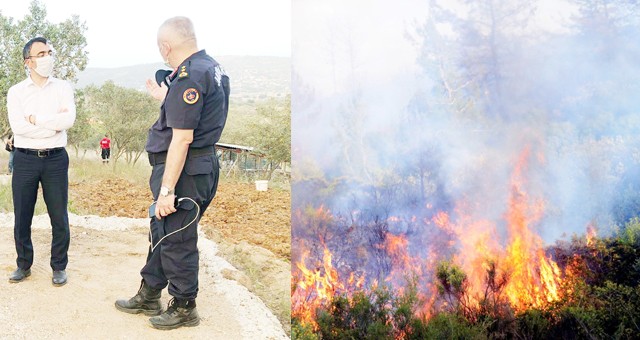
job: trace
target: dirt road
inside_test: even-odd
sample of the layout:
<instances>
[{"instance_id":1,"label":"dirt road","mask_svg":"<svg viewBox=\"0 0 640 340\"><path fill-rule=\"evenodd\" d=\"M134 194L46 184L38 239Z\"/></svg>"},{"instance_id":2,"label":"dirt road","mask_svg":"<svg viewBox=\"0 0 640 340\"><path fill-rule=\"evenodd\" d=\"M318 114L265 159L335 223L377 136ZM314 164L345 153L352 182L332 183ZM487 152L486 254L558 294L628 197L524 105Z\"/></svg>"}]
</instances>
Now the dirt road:
<instances>
[{"instance_id":1,"label":"dirt road","mask_svg":"<svg viewBox=\"0 0 640 340\"><path fill-rule=\"evenodd\" d=\"M33 235L35 258L31 276L23 282L16 284L9 283L7 278L15 268L15 252L13 238L13 215L0 213L0 276L0 338L28 338L41 339L72 338L95 339L130 339L163 337L205 339L288 339L277 319L262 301L237 282L226 279L229 271L236 271L229 263L217 255L217 245L208 239L200 232L199 244L200 254L200 290L197 302L201 321L200 326L169 331L155 330L148 325L148 317L141 315L130 315L117 311L113 306L115 299L129 297L137 291L140 280L139 271L144 262L148 244L146 240L148 220L119 217L77 216L70 214L71 234L71 246L69 251L68 284L62 287L54 287L51 283L51 270L49 266L51 230L47 215L35 216L33 226ZM165 308L169 298L165 288L162 299Z\"/></svg>"}]
</instances>

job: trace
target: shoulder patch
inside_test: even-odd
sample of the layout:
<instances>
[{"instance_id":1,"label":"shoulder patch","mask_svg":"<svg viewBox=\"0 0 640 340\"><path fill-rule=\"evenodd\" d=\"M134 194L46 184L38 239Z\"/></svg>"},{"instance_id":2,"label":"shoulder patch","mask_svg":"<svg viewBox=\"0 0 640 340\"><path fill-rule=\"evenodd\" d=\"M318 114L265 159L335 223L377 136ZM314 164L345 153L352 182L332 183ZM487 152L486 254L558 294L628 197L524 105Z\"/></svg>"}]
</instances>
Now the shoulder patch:
<instances>
[{"instance_id":1,"label":"shoulder patch","mask_svg":"<svg viewBox=\"0 0 640 340\"><path fill-rule=\"evenodd\" d=\"M193 104L197 102L199 98L199 94L197 90L194 88L189 88L184 91L183 95L183 99L185 103L189 104Z\"/></svg>"}]
</instances>

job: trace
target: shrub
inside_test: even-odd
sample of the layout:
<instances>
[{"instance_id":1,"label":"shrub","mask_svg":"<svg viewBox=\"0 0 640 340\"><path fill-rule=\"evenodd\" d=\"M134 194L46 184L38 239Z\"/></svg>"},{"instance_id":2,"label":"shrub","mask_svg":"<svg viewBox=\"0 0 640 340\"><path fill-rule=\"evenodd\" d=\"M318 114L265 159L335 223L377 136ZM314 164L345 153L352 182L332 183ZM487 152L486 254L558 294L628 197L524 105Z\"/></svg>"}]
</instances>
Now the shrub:
<instances>
[{"instance_id":1,"label":"shrub","mask_svg":"<svg viewBox=\"0 0 640 340\"><path fill-rule=\"evenodd\" d=\"M532 309L524 312L516 317L516 334L518 339L549 339L549 331L551 326L550 315L548 311L536 309Z\"/></svg>"},{"instance_id":2,"label":"shrub","mask_svg":"<svg viewBox=\"0 0 640 340\"><path fill-rule=\"evenodd\" d=\"M327 310L320 311L317 318L318 326L318 332L322 339L383 339L392 338L392 333L391 324L388 320L390 304L389 306L390 294L389 289L384 288L380 289L376 289L370 292L357 292L350 298L343 296L335 296Z\"/></svg>"},{"instance_id":3,"label":"shrub","mask_svg":"<svg viewBox=\"0 0 640 340\"><path fill-rule=\"evenodd\" d=\"M502 291L509 279L508 275L497 271L494 263L488 263L484 295L469 297L467 276L459 267L450 262L439 263L434 274L439 296L433 306L429 305L435 313L428 321L419 312L427 306L418 292L418 277L410 279L405 287L397 290L384 286L354 293L351 297L337 295L326 309L317 313L318 327L314 335L311 329L294 323L291 337L301 339L542 339L637 339L640 332L640 262L640 220L634 219L619 233L612 237L596 239L589 243L576 237L569 242L561 242L550 248L561 267L567 271L561 287L562 293L560 299L541 308L526 310L516 315L504 297Z\"/></svg>"},{"instance_id":4,"label":"shrub","mask_svg":"<svg viewBox=\"0 0 640 340\"><path fill-rule=\"evenodd\" d=\"M477 339L487 339L488 336L480 327L471 325L467 320L457 314L447 313L438 313L428 322L426 330L426 335L425 339L458 339L462 340Z\"/></svg>"},{"instance_id":5,"label":"shrub","mask_svg":"<svg viewBox=\"0 0 640 340\"><path fill-rule=\"evenodd\" d=\"M311 325L303 325L295 318L292 319L291 334L291 339L304 340L318 340L320 339L318 335L314 334Z\"/></svg>"},{"instance_id":6,"label":"shrub","mask_svg":"<svg viewBox=\"0 0 640 340\"><path fill-rule=\"evenodd\" d=\"M415 281L411 280L401 293L396 293L386 286L377 287L368 292L362 291L354 293L352 297L340 296L335 296L327 309L318 311L317 316L318 329L316 334L322 339L425 339L427 335L425 319L420 317L417 309L420 305ZM295 330L296 334L308 336L304 339L310 339L308 329L296 325Z\"/></svg>"},{"instance_id":7,"label":"shrub","mask_svg":"<svg viewBox=\"0 0 640 340\"><path fill-rule=\"evenodd\" d=\"M606 282L604 286L594 288L594 294L599 306L597 315L600 327L605 335L612 335L618 339L629 339L636 338L640 332L640 286L632 287L622 285L611 282Z\"/></svg>"}]
</instances>

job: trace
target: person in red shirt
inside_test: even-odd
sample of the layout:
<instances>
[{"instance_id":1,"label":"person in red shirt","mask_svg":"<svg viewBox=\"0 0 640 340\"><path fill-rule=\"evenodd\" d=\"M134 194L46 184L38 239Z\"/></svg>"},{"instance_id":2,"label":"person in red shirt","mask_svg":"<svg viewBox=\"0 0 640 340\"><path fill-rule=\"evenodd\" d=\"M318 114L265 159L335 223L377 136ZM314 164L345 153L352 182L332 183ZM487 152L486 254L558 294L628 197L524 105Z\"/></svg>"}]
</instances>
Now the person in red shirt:
<instances>
[{"instance_id":1,"label":"person in red shirt","mask_svg":"<svg viewBox=\"0 0 640 340\"><path fill-rule=\"evenodd\" d=\"M101 153L102 160L103 164L105 164L109 162L110 152L110 145L111 141L105 133L105 137L100 141Z\"/></svg>"}]
</instances>

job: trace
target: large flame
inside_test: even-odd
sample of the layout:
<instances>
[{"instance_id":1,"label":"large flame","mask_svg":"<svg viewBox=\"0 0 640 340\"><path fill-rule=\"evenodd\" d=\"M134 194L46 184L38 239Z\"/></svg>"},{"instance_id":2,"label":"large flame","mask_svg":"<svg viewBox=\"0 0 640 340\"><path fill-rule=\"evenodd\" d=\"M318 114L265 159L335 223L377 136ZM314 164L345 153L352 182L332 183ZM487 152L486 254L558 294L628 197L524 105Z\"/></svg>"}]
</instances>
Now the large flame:
<instances>
[{"instance_id":1,"label":"large flame","mask_svg":"<svg viewBox=\"0 0 640 340\"><path fill-rule=\"evenodd\" d=\"M506 250L505 267L509 275L509 280L506 289L506 293L512 306L519 311L532 307L541 307L546 303L558 300L559 296L558 288L561 282L560 271L556 263L545 255L541 238L533 229L536 223L542 218L545 204L541 201L532 201L528 196L525 190L525 178L524 174L529 156L529 150L525 149L518 162L511 180L511 190L508 209L505 219L507 223L509 235L509 243Z\"/></svg>"},{"instance_id":2,"label":"large flame","mask_svg":"<svg viewBox=\"0 0 640 340\"><path fill-rule=\"evenodd\" d=\"M296 317L302 322L316 327L316 313L319 308L325 308L337 294L342 294L362 289L364 282L364 275L357 276L353 272L346 278L340 278L338 272L333 263L333 255L321 236L319 240L322 254L322 261L311 255L311 249L307 248L303 239L299 244L300 258L292 269L292 315ZM303 217L304 213L300 211L296 212L296 217L299 221L305 220L308 228L312 228L317 233L325 233L333 222L332 212L321 205L319 208L307 211L308 217L306 221Z\"/></svg>"},{"instance_id":3,"label":"large flame","mask_svg":"<svg viewBox=\"0 0 640 340\"><path fill-rule=\"evenodd\" d=\"M315 321L317 309L325 307L336 295L362 289L364 281L364 276L357 278L353 273L347 278L343 280L339 277L338 272L333 265L332 260L333 255L326 246L324 245L322 261L310 269L306 265L309 258L309 251L305 250L302 255L300 260L296 265L299 274L292 276L293 283L292 296L292 315L299 318L304 323L309 324L315 327L316 323Z\"/></svg>"},{"instance_id":4,"label":"large flame","mask_svg":"<svg viewBox=\"0 0 640 340\"><path fill-rule=\"evenodd\" d=\"M504 216L507 232L506 246L500 246L495 222L473 218L466 212L472 209L464 202L459 202L455 210L456 218L455 223L444 211L438 214L432 219L436 226L451 233L455 238L459 252L452 260L467 274L469 302L476 305L487 295L488 272L495 270L495 279L506 279L502 292L516 311L522 311L530 307L540 307L547 303L558 300L561 275L558 265L544 253L542 240L534 230L535 225L540 221L544 211L544 201L531 199L525 190L526 186L525 175L530 153L528 147L520 155L511 178L507 209Z\"/></svg>"},{"instance_id":5,"label":"large flame","mask_svg":"<svg viewBox=\"0 0 640 340\"><path fill-rule=\"evenodd\" d=\"M475 218L467 212L475 210L464 202L458 202L452 214L442 211L421 222L414 216L405 220L401 217L390 216L385 222L392 226L404 223L421 223L427 226L436 226L441 233L428 240L413 239L405 234L386 232L382 242L375 248L386 253L391 268L386 278L366 278L370 285L375 284L381 279L393 286L400 295L409 275L417 275L424 305L420 312L427 317L433 309L437 295L434 283L434 269L439 261L448 260L460 267L466 276L467 301L476 307L487 295L488 275L493 272L495 280L501 280L500 288L496 290L497 298L507 302L517 313L532 307L542 307L561 298L562 274L557 264L545 253L542 239L535 230L544 215L544 200L532 198L527 191L527 169L530 153L528 147L520 154L509 182L509 193L503 220L499 222ZM334 265L332 252L323 243L322 260L310 261L310 251L305 249L294 267L292 299L292 314L301 321L315 326L315 315L317 308L326 306L338 294L345 294L362 289L365 281L364 273L357 277L353 274L340 276ZM330 214L322 207L314 212L315 218L330 219ZM497 230L497 225L506 226L506 237L501 237Z\"/></svg>"}]
</instances>

